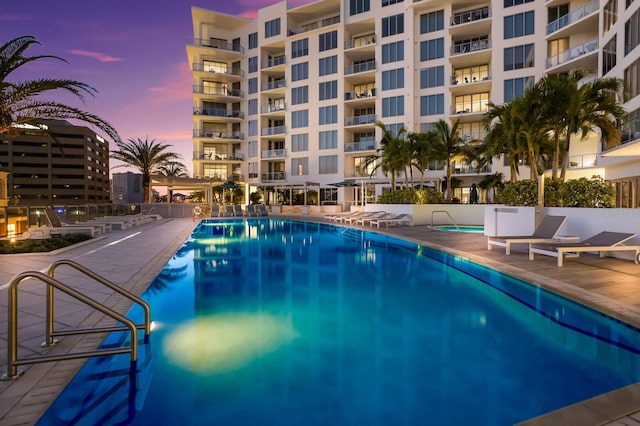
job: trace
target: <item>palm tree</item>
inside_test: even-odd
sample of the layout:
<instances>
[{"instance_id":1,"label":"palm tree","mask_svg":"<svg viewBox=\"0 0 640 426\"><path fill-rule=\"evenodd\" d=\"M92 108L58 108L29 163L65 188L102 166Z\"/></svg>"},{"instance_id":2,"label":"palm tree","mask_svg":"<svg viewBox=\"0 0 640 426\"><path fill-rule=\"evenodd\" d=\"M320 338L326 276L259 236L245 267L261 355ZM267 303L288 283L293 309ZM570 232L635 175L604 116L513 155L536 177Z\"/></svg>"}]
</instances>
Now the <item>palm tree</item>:
<instances>
[{"instance_id":1,"label":"palm tree","mask_svg":"<svg viewBox=\"0 0 640 426\"><path fill-rule=\"evenodd\" d=\"M432 133L409 133L407 137L407 141L410 147L412 155L411 170L411 187L413 187L413 167L416 167L420 172L420 186L424 187L424 178L425 172L428 168L430 163L435 160L432 146L435 135Z\"/></svg>"},{"instance_id":2,"label":"palm tree","mask_svg":"<svg viewBox=\"0 0 640 426\"><path fill-rule=\"evenodd\" d=\"M548 143L547 128L547 120L538 91L532 89L526 91L524 96L516 98L511 101L512 115L515 121L516 131L516 136L522 140L521 145L526 151L526 156L530 169L530 179L537 179L539 175L538 167L543 146Z\"/></svg>"},{"instance_id":3,"label":"palm tree","mask_svg":"<svg viewBox=\"0 0 640 426\"><path fill-rule=\"evenodd\" d=\"M139 138L135 139L131 138L126 141L115 141L119 149L111 152L111 158L125 163L119 167L125 167L130 166L138 169L143 176L143 203L148 203L150 198L151 175L156 172L159 168L168 163L181 158L179 154L165 151L171 146L153 139L149 142L148 137L143 140Z\"/></svg>"},{"instance_id":4,"label":"palm tree","mask_svg":"<svg viewBox=\"0 0 640 426\"><path fill-rule=\"evenodd\" d=\"M189 177L188 171L186 167L183 163L176 161L170 161L158 166L157 170L160 175L171 177Z\"/></svg>"},{"instance_id":5,"label":"palm tree","mask_svg":"<svg viewBox=\"0 0 640 426\"><path fill-rule=\"evenodd\" d=\"M562 160L561 179L565 178L567 168L569 164L569 150L572 135L580 132L583 141L589 132L599 128L601 141L605 143L614 138L619 138L626 114L624 109L619 102L621 98L624 85L622 80L615 78L597 78L579 85L580 81L587 73L577 71L572 74L572 81L569 102L567 109L567 136Z\"/></svg>"},{"instance_id":6,"label":"palm tree","mask_svg":"<svg viewBox=\"0 0 640 426\"><path fill-rule=\"evenodd\" d=\"M63 59L52 55L24 56L24 52L31 46L35 44L40 44L36 38L31 36L22 36L13 39L0 46L0 134L13 133L17 131L16 125L23 125L27 124L36 125L43 119L76 119L92 125L103 131L116 142L121 141L117 131L107 122L100 117L75 107L58 102L43 99L42 95L55 91L61 90L72 94L84 102L86 95L94 96L97 91L92 87L84 83L74 80L45 78L20 82L10 82L9 78L14 71L20 70L23 66L42 59L53 59L67 62Z\"/></svg>"},{"instance_id":7,"label":"palm tree","mask_svg":"<svg viewBox=\"0 0 640 426\"><path fill-rule=\"evenodd\" d=\"M396 174L402 171L406 174L406 170L411 161L403 136L407 132L402 126L396 135L392 134L391 130L386 127L383 123L377 121L376 125L382 130L382 137L380 141L380 147L377 151L376 155L367 158L364 165L366 168L372 164L376 164L372 170L371 175L379 168L382 170L384 175L391 174L391 189L395 191L395 182Z\"/></svg>"},{"instance_id":8,"label":"palm tree","mask_svg":"<svg viewBox=\"0 0 640 426\"><path fill-rule=\"evenodd\" d=\"M522 158L522 148L520 138L517 137L517 127L515 123L513 108L511 103L500 105L488 104L489 110L485 114L482 121L487 134L484 143L487 154L492 158L497 158L502 155L506 155L510 169L510 178L511 182L515 182L519 173L519 165Z\"/></svg>"},{"instance_id":9,"label":"palm tree","mask_svg":"<svg viewBox=\"0 0 640 426\"><path fill-rule=\"evenodd\" d=\"M433 134L433 149L434 157L438 160L445 161L446 165L447 201L451 201L453 195L451 177L451 162L455 156L461 154L463 146L463 141L458 132L459 126L459 121L456 121L452 127L445 121L441 119L435 124L435 128L431 131Z\"/></svg>"}]
</instances>

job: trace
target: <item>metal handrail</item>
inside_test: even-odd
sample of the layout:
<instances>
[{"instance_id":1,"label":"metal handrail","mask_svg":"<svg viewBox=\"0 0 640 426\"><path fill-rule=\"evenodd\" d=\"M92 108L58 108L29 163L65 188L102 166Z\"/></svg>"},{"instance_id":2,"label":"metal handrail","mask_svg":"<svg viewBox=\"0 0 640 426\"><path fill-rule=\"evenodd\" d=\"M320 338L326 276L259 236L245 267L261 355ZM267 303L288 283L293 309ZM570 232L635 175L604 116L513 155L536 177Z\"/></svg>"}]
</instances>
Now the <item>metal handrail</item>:
<instances>
[{"instance_id":1,"label":"metal handrail","mask_svg":"<svg viewBox=\"0 0 640 426\"><path fill-rule=\"evenodd\" d=\"M430 230L433 230L434 220L434 214L437 213L445 213L451 220L454 225L455 225L457 230L459 230L459 226L458 225L448 211L444 210L434 210L436 211L432 211L431 218L431 223Z\"/></svg>"},{"instance_id":2,"label":"metal handrail","mask_svg":"<svg viewBox=\"0 0 640 426\"><path fill-rule=\"evenodd\" d=\"M56 280L48 275L38 271L26 271L15 276L9 283L8 304L7 363L7 371L0 379L5 381L17 379L22 372L17 369L18 365L57 361L115 354L130 353L130 365L131 371L135 371L138 357L138 347L136 326L131 320L91 298ZM124 324L130 334L130 347L125 347L55 355L44 355L28 358L18 358L17 349L18 295L18 285L26 278L34 278L43 282L49 287L54 287L72 297L88 305L106 315Z\"/></svg>"},{"instance_id":3,"label":"metal handrail","mask_svg":"<svg viewBox=\"0 0 640 426\"><path fill-rule=\"evenodd\" d=\"M52 279L58 266L65 265L70 266L125 297L141 306L144 311L144 325L136 325L136 329L144 329L144 343L148 343L151 330L151 316L149 304L139 297L131 293L85 267L71 260L60 259L54 262L49 266L48 274ZM49 345L52 344L54 335L61 335L70 334L70 332L60 332L54 333L53 328L53 288L49 287L47 293L47 317L46 340L45 344ZM97 332L100 329L94 328L87 332ZM112 326L109 331L120 331L114 330ZM124 330L124 327L119 327L120 330ZM103 329L99 331L107 331Z\"/></svg>"}]
</instances>

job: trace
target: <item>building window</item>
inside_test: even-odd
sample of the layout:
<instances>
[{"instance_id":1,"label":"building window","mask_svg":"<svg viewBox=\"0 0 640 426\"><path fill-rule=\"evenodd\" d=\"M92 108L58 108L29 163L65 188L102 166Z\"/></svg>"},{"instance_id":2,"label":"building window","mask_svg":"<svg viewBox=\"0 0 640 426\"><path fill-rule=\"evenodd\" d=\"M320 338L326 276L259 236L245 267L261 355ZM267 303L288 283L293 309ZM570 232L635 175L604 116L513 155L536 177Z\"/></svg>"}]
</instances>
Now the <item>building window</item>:
<instances>
[{"instance_id":1,"label":"building window","mask_svg":"<svg viewBox=\"0 0 640 426\"><path fill-rule=\"evenodd\" d=\"M421 96L420 101L420 115L423 116L433 115L444 114L444 94L436 94L434 95Z\"/></svg>"},{"instance_id":2,"label":"building window","mask_svg":"<svg viewBox=\"0 0 640 426\"><path fill-rule=\"evenodd\" d=\"M259 57L256 56L248 58L248 71L249 73L253 73L258 71L258 58Z\"/></svg>"},{"instance_id":3,"label":"building window","mask_svg":"<svg viewBox=\"0 0 640 426\"><path fill-rule=\"evenodd\" d=\"M292 78L291 76L292 81L298 81L308 79L308 62L305 62L301 63L292 65L291 70Z\"/></svg>"},{"instance_id":4,"label":"building window","mask_svg":"<svg viewBox=\"0 0 640 426\"><path fill-rule=\"evenodd\" d=\"M516 98L524 96L526 90L531 89L534 84L534 76L529 76L527 77L518 78L512 79L508 79L504 81L504 102L510 102Z\"/></svg>"},{"instance_id":5,"label":"building window","mask_svg":"<svg viewBox=\"0 0 640 426\"><path fill-rule=\"evenodd\" d=\"M369 11L370 9L370 0L350 0L349 4L350 6L349 12L351 16Z\"/></svg>"},{"instance_id":6,"label":"building window","mask_svg":"<svg viewBox=\"0 0 640 426\"><path fill-rule=\"evenodd\" d=\"M291 140L291 152L297 152L308 151L308 133L303 133L305 134L300 134L292 135Z\"/></svg>"},{"instance_id":7,"label":"building window","mask_svg":"<svg viewBox=\"0 0 640 426\"><path fill-rule=\"evenodd\" d=\"M256 120L250 120L248 123L248 136L257 136L258 132L258 121Z\"/></svg>"},{"instance_id":8,"label":"building window","mask_svg":"<svg viewBox=\"0 0 640 426\"><path fill-rule=\"evenodd\" d=\"M534 65L534 44L516 46L504 49L504 71L533 67Z\"/></svg>"},{"instance_id":9,"label":"building window","mask_svg":"<svg viewBox=\"0 0 640 426\"><path fill-rule=\"evenodd\" d=\"M296 105L301 104L308 103L308 86L303 86L299 87L296 87L292 89L291 94L291 101L292 105Z\"/></svg>"},{"instance_id":10,"label":"building window","mask_svg":"<svg viewBox=\"0 0 640 426\"><path fill-rule=\"evenodd\" d=\"M404 14L400 14L388 17L382 18L382 37L393 36L391 35L402 34L404 31Z\"/></svg>"},{"instance_id":11,"label":"building window","mask_svg":"<svg viewBox=\"0 0 640 426\"><path fill-rule=\"evenodd\" d=\"M399 41L397 42L390 43L382 45L382 64L405 60L404 59L404 41Z\"/></svg>"},{"instance_id":12,"label":"building window","mask_svg":"<svg viewBox=\"0 0 640 426\"><path fill-rule=\"evenodd\" d=\"M254 158L258 156L258 142L256 141L249 141L248 144L248 157L250 158ZM256 123L256 129L257 127L257 121Z\"/></svg>"},{"instance_id":13,"label":"building window","mask_svg":"<svg viewBox=\"0 0 640 426\"><path fill-rule=\"evenodd\" d=\"M301 176L304 175L308 175L309 170L308 169L308 157L304 157L300 158L291 158L291 171L292 175L297 175Z\"/></svg>"},{"instance_id":14,"label":"building window","mask_svg":"<svg viewBox=\"0 0 640 426\"><path fill-rule=\"evenodd\" d=\"M504 0L504 8L510 7L527 3L535 1L533 0Z\"/></svg>"},{"instance_id":15,"label":"building window","mask_svg":"<svg viewBox=\"0 0 640 426\"><path fill-rule=\"evenodd\" d=\"M402 68L392 70L384 71L382 73L382 90L391 90L405 87L404 86L404 69Z\"/></svg>"},{"instance_id":16,"label":"building window","mask_svg":"<svg viewBox=\"0 0 640 426\"><path fill-rule=\"evenodd\" d=\"M276 19L268 21L265 22L265 38L267 38L279 35L281 32L281 22L280 18L276 18Z\"/></svg>"},{"instance_id":17,"label":"building window","mask_svg":"<svg viewBox=\"0 0 640 426\"><path fill-rule=\"evenodd\" d=\"M254 115L258 113L258 103L257 99L251 99L249 100L248 101L248 115Z\"/></svg>"},{"instance_id":18,"label":"building window","mask_svg":"<svg viewBox=\"0 0 640 426\"><path fill-rule=\"evenodd\" d=\"M253 77L255 78L250 78L248 81L248 93L251 94L257 93L258 89L258 78Z\"/></svg>"},{"instance_id":19,"label":"building window","mask_svg":"<svg viewBox=\"0 0 640 426\"><path fill-rule=\"evenodd\" d=\"M297 128L308 127L308 110L303 110L299 111L293 111L291 116L292 120L292 128Z\"/></svg>"},{"instance_id":20,"label":"building window","mask_svg":"<svg viewBox=\"0 0 640 426\"><path fill-rule=\"evenodd\" d=\"M603 49L602 60L602 76L606 75L610 70L616 66L617 60L617 36L613 35L615 36L605 45Z\"/></svg>"},{"instance_id":21,"label":"building window","mask_svg":"<svg viewBox=\"0 0 640 426\"><path fill-rule=\"evenodd\" d=\"M479 93L468 95L456 96L454 100L456 113L475 112L484 112L488 111L489 93L485 92L486 93Z\"/></svg>"},{"instance_id":22,"label":"building window","mask_svg":"<svg viewBox=\"0 0 640 426\"><path fill-rule=\"evenodd\" d=\"M399 116L404 115L404 96L395 96L395 97L382 98L382 117Z\"/></svg>"},{"instance_id":23,"label":"building window","mask_svg":"<svg viewBox=\"0 0 640 426\"><path fill-rule=\"evenodd\" d=\"M424 14L420 16L420 33L423 34L436 31L443 30L444 28L444 10L439 10L441 11L432 12Z\"/></svg>"},{"instance_id":24,"label":"building window","mask_svg":"<svg viewBox=\"0 0 640 426\"><path fill-rule=\"evenodd\" d=\"M249 49L253 49L258 47L258 33L256 32L252 33L251 32L248 36L248 47Z\"/></svg>"},{"instance_id":25,"label":"building window","mask_svg":"<svg viewBox=\"0 0 640 426\"><path fill-rule=\"evenodd\" d=\"M333 130L329 131L325 131L319 132L319 150L329 149L333 149L337 148L338 142L338 134L337 130Z\"/></svg>"},{"instance_id":26,"label":"building window","mask_svg":"<svg viewBox=\"0 0 640 426\"><path fill-rule=\"evenodd\" d=\"M488 63L483 65L480 65L469 67L455 69L453 72L453 77L452 84L464 84L472 82L488 80L490 76L489 73L489 67Z\"/></svg>"},{"instance_id":27,"label":"building window","mask_svg":"<svg viewBox=\"0 0 640 426\"><path fill-rule=\"evenodd\" d=\"M432 67L421 69L420 76L420 89L444 86L444 66L435 66L437 67Z\"/></svg>"},{"instance_id":28,"label":"building window","mask_svg":"<svg viewBox=\"0 0 640 426\"><path fill-rule=\"evenodd\" d=\"M382 7L384 7L398 3L400 3L404 1L405 0L382 0Z\"/></svg>"},{"instance_id":29,"label":"building window","mask_svg":"<svg viewBox=\"0 0 640 426\"><path fill-rule=\"evenodd\" d=\"M535 29L534 26L534 12L532 11L516 14L504 17L504 39L508 39L533 34Z\"/></svg>"},{"instance_id":30,"label":"building window","mask_svg":"<svg viewBox=\"0 0 640 426\"><path fill-rule=\"evenodd\" d=\"M420 60L423 61L436 59L444 57L444 38L439 38L430 40L422 41L420 45Z\"/></svg>"},{"instance_id":31,"label":"building window","mask_svg":"<svg viewBox=\"0 0 640 426\"><path fill-rule=\"evenodd\" d=\"M617 0L609 0L606 4L603 10L603 36L613 27L617 20Z\"/></svg>"},{"instance_id":32,"label":"building window","mask_svg":"<svg viewBox=\"0 0 640 426\"><path fill-rule=\"evenodd\" d=\"M625 102L629 101L640 94L640 58L632 63L625 69L624 74L624 79L627 89L625 98Z\"/></svg>"},{"instance_id":33,"label":"building window","mask_svg":"<svg viewBox=\"0 0 640 426\"><path fill-rule=\"evenodd\" d=\"M337 80L331 80L333 81L323 82L319 83L319 100L334 99L338 97L337 90Z\"/></svg>"},{"instance_id":34,"label":"building window","mask_svg":"<svg viewBox=\"0 0 640 426\"><path fill-rule=\"evenodd\" d=\"M325 33L319 35L319 50L320 52L337 48L337 30Z\"/></svg>"},{"instance_id":35,"label":"building window","mask_svg":"<svg viewBox=\"0 0 640 426\"><path fill-rule=\"evenodd\" d=\"M322 76L337 73L337 55L319 59L319 75Z\"/></svg>"},{"instance_id":36,"label":"building window","mask_svg":"<svg viewBox=\"0 0 640 426\"><path fill-rule=\"evenodd\" d=\"M306 37L305 39L293 41L291 44L291 58L295 58L308 55L308 40Z\"/></svg>"},{"instance_id":37,"label":"building window","mask_svg":"<svg viewBox=\"0 0 640 426\"><path fill-rule=\"evenodd\" d=\"M640 9L638 9L629 19L625 24L625 55L632 51L640 42Z\"/></svg>"},{"instance_id":38,"label":"building window","mask_svg":"<svg viewBox=\"0 0 640 426\"><path fill-rule=\"evenodd\" d=\"M319 124L322 125L337 123L337 108L336 104L331 106L321 107L319 109Z\"/></svg>"},{"instance_id":39,"label":"building window","mask_svg":"<svg viewBox=\"0 0 640 426\"><path fill-rule=\"evenodd\" d=\"M329 156L319 156L318 160L319 162L319 174L333 174L337 173L338 169L338 159L337 155L333 155Z\"/></svg>"}]
</instances>

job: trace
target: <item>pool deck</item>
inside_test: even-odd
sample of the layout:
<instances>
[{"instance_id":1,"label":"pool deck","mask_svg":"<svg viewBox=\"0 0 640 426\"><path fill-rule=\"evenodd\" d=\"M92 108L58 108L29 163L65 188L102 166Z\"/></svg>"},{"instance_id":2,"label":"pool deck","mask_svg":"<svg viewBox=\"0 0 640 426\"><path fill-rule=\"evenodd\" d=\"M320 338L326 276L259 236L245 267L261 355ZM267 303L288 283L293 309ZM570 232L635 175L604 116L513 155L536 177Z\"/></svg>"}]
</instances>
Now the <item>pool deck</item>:
<instances>
[{"instance_id":1,"label":"pool deck","mask_svg":"<svg viewBox=\"0 0 640 426\"><path fill-rule=\"evenodd\" d=\"M419 243L435 247L553 290L640 328L640 266L631 261L586 255L576 259L568 259L562 268L557 267L555 258L540 256L529 262L526 251L515 249L509 257L501 249L487 250L486 237L481 234L432 231L426 226L399 226L379 230ZM26 271L45 271L52 262L59 259L74 260L135 294L141 294L189 235L196 224L190 219L162 219L127 230L115 230L104 236L72 248L47 254L0 255L0 374L5 374L7 359L8 283L16 274ZM33 425L73 377L86 360L76 360L35 364L24 366L25 373L17 380L0 382L0 426ZM640 384L636 384L523 423L527 426L570 425L640 425ZM95 349L104 338L103 334L68 336L50 350L39 348L44 336L43 319L45 309L42 284L30 278L20 285L18 312L19 336L19 356L29 356L38 353L54 354ZM56 301L56 327L87 327L110 324L104 317L79 302L64 297ZM61 268L57 278L121 313L126 313L131 302L97 284L89 282L70 270ZM277 216L304 220L323 221L322 216Z\"/></svg>"}]
</instances>

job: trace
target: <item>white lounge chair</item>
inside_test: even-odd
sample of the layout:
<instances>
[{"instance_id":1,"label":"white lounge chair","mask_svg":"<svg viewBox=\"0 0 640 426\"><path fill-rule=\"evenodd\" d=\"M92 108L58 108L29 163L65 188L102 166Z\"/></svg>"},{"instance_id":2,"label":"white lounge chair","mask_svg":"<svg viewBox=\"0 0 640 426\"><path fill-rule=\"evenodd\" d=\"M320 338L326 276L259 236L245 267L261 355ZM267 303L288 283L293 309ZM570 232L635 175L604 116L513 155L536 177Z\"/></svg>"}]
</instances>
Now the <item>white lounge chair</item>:
<instances>
[{"instance_id":1,"label":"white lounge chair","mask_svg":"<svg viewBox=\"0 0 640 426\"><path fill-rule=\"evenodd\" d=\"M581 252L598 252L601 257L605 257L608 252L617 251L634 251L634 261L637 265L640 261L640 245L632 245L626 246L622 244L628 240L633 238L637 235L633 233L608 232L604 231L580 242L536 244L530 244L529 251L529 259L534 260L535 253L555 257L557 257L557 266L562 268L565 257L579 257Z\"/></svg>"},{"instance_id":2,"label":"white lounge chair","mask_svg":"<svg viewBox=\"0 0 640 426\"><path fill-rule=\"evenodd\" d=\"M403 213L404 214L392 215L388 215L388 216L376 219L370 221L370 225L373 227L374 225L379 228L381 224L391 225L404 224L411 224L412 220L411 216Z\"/></svg>"},{"instance_id":3,"label":"white lounge chair","mask_svg":"<svg viewBox=\"0 0 640 426\"><path fill-rule=\"evenodd\" d=\"M507 255L510 255L511 249L511 245L516 244L522 244L541 243L552 242L559 229L566 220L566 216L556 216L546 215L539 224L531 235L525 236L489 236L487 242L487 249L492 251L492 246L498 246L505 247Z\"/></svg>"},{"instance_id":4,"label":"white lounge chair","mask_svg":"<svg viewBox=\"0 0 640 426\"><path fill-rule=\"evenodd\" d=\"M387 216L387 213L383 211L378 211L376 212L371 212L371 214L355 219L355 223L363 226L369 223L373 220L379 219L384 217Z\"/></svg>"}]
</instances>

